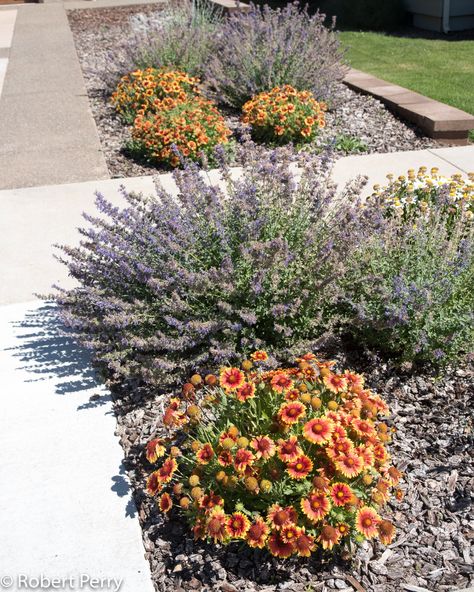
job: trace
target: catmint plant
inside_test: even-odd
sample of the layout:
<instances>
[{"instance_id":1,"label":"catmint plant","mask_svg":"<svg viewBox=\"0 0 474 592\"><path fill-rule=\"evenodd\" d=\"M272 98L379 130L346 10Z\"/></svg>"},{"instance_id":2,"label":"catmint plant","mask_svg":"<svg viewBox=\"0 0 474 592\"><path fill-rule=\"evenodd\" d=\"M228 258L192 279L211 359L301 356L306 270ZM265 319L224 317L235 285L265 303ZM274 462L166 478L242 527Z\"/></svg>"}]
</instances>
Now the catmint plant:
<instances>
[{"instance_id":1,"label":"catmint plant","mask_svg":"<svg viewBox=\"0 0 474 592\"><path fill-rule=\"evenodd\" d=\"M284 8L273 9L266 4L262 7L252 4L250 13L234 12L216 32L216 49L206 68L205 77L214 88L222 101L238 109L254 95L284 85L290 85L299 90L312 91L317 100L323 100L333 104L337 99L337 91L346 71L343 62L343 53L335 29L335 21L330 27L325 26L325 15L318 12L312 16L297 3L290 3Z\"/></svg>"},{"instance_id":2,"label":"catmint plant","mask_svg":"<svg viewBox=\"0 0 474 592\"><path fill-rule=\"evenodd\" d=\"M364 238L363 226L366 213L359 203L360 182L347 186L341 196L329 179L332 159L327 154L317 157L293 153L289 147L272 151L247 143L241 156L242 168L238 175L232 173L218 150L220 183L213 185L197 165L190 163L173 174L179 191L175 196L157 184L156 195L148 196L122 191L127 207L114 207L101 193L96 196L98 215L84 214L88 227L81 230L83 239L79 247L62 247L62 259L79 286L56 294L63 319L113 378L161 388L175 384L197 369L203 371L234 362L241 355L262 347L272 350L274 364L293 358L293 352L314 349L320 337L328 332L334 322L333 306L338 302L337 279L346 272L344 263Z\"/></svg>"},{"instance_id":3,"label":"catmint plant","mask_svg":"<svg viewBox=\"0 0 474 592\"><path fill-rule=\"evenodd\" d=\"M347 308L346 326L349 332L363 344L405 361L427 363L438 366L472 355L474 348L474 226L469 216L460 215L454 219L445 203L450 188L441 186L431 192L432 204L407 218L403 207L396 211L388 208L384 195L369 207L390 213L373 230L363 245L353 253L347 267L348 273L342 278L341 288Z\"/></svg>"}]
</instances>

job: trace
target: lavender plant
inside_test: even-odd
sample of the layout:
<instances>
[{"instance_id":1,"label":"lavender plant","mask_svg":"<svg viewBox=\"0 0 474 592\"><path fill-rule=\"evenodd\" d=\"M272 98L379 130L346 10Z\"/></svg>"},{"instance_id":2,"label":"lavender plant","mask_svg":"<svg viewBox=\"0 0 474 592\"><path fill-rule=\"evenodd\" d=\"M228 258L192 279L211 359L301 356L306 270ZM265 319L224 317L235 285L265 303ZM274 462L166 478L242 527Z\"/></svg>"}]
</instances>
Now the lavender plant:
<instances>
[{"instance_id":1,"label":"lavender plant","mask_svg":"<svg viewBox=\"0 0 474 592\"><path fill-rule=\"evenodd\" d=\"M296 177L292 163L295 157L289 148L269 151L250 144L243 149L241 174L233 177L220 153L220 185L212 184L195 164L173 173L179 191L175 197L158 184L156 195L148 197L122 191L127 204L124 208L114 207L99 193L96 200L99 216L84 215L90 227L81 231L84 238L78 248L63 246L61 258L80 286L56 295L65 322L117 380L132 379L140 383L162 388L175 383L192 372L236 361L241 354L267 347L279 363L292 356L292 352L310 350L331 325L331 308L337 301L337 277L345 271L345 260L363 239L362 227L365 210L358 205L359 183L348 184L340 201L329 178L331 159L326 155L319 157L299 156L300 176Z\"/></svg>"},{"instance_id":2,"label":"lavender plant","mask_svg":"<svg viewBox=\"0 0 474 592\"><path fill-rule=\"evenodd\" d=\"M318 13L310 15L306 8L301 9L296 1L281 9L273 9L266 5L262 7L253 5L250 13L234 12L218 30L216 49L206 69L206 78L215 89L223 102L235 107L240 107L253 96L279 86L290 85L299 90L311 90L317 99L333 102L337 99L337 89L345 74L345 68L342 63L343 55L333 23L329 28L324 25L325 15Z\"/></svg>"},{"instance_id":3,"label":"lavender plant","mask_svg":"<svg viewBox=\"0 0 474 592\"><path fill-rule=\"evenodd\" d=\"M440 365L455 361L474 352L474 233L472 221L466 216L451 217L447 204L451 202L449 184L432 190L432 205L407 220L402 209L382 219L348 263L348 273L342 278L341 287L347 307L346 326L353 336L364 344L402 360ZM383 211L386 206L385 195L370 207ZM437 190L437 200L433 195Z\"/></svg>"},{"instance_id":4,"label":"lavender plant","mask_svg":"<svg viewBox=\"0 0 474 592\"><path fill-rule=\"evenodd\" d=\"M195 0L171 4L157 14L133 16L130 34L113 54L109 55L108 72L103 73L109 90L114 90L120 77L138 69L144 70L148 68L168 68L174 70L180 70L192 76L202 77L206 66L214 49L215 32L222 19L222 12L217 6L206 0Z\"/></svg>"}]
</instances>

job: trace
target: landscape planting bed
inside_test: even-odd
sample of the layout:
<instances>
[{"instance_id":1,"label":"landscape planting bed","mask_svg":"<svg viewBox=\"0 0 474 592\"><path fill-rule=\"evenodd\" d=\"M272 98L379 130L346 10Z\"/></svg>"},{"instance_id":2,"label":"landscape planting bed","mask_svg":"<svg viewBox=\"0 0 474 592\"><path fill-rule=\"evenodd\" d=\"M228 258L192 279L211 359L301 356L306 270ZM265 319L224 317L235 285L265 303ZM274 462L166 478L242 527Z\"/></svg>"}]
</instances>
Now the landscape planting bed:
<instances>
[{"instance_id":1,"label":"landscape planting bed","mask_svg":"<svg viewBox=\"0 0 474 592\"><path fill-rule=\"evenodd\" d=\"M473 428L470 401L473 385L470 281L472 277L473 177L440 178L436 169L413 171L363 200L358 181L338 194L331 183L332 148L336 153L409 151L438 145L397 119L377 100L332 83L345 75L334 45L322 43L316 51L308 41L308 28L315 20L298 21L298 7L268 17L284 42L275 50L266 28L255 43L245 36L262 25L258 11L242 25L242 36L233 38L234 19L220 24L211 32L214 54L206 53L206 77L230 104L244 105L251 95L257 105L253 133L275 118L261 137L269 144L245 143L229 163L217 158L226 189L206 185L196 164L175 172L178 196L157 188L157 199L125 194L129 207L121 212L98 195L96 206L110 221L86 216L92 226L78 250L64 247L69 269L82 287L56 296L64 322L91 349L112 390L118 427L156 590L221 590L227 592L319 591L396 592L458 592L473 584L472 546L474 526L469 513L474 476L471 458ZM164 19L159 6L72 11L70 17L94 115L112 176L146 175L166 169L136 162L122 150L131 134L110 105L111 73L149 17ZM178 164L169 147L177 136L185 155L220 143L227 132L221 120L212 130L208 111L186 122L187 102L203 106L203 98L182 89L195 83L178 73L157 73L166 99L160 96L151 71L133 73L133 84L117 93L119 107L128 106L137 131L156 129L145 112L148 100L164 143L146 134L142 152ZM270 93L257 96L258 73L268 72L269 54L291 56L297 73L287 68ZM311 348L319 359L336 360L337 371L305 355L294 369L260 374L255 368L262 359L272 369L303 353ZM302 81L302 51L308 47L320 55L324 67ZM248 135L237 111L221 110L236 142ZM320 133L304 149L317 155L301 157L291 146L273 151L271 141L309 141L316 129ZM333 97L328 114L305 90L323 81L319 96ZM219 68L235 55L242 59L225 91L231 66L219 77ZM243 69L255 52L262 61L251 69L249 86L243 87ZM227 168L241 159L241 178L234 182ZM174 109L178 114L170 132L162 122ZM390 412L387 426L380 422L386 406L370 389L387 402ZM328 39L323 22L313 39ZM299 23L298 43L290 44L295 23ZM282 107L273 93L291 96ZM173 48L170 68L175 69L179 59ZM291 170L296 162L300 165L297 181ZM346 368L365 374L365 383ZM179 20L178 45L185 38ZM224 39L230 54L224 61Z\"/></svg>"},{"instance_id":2,"label":"landscape planting bed","mask_svg":"<svg viewBox=\"0 0 474 592\"><path fill-rule=\"evenodd\" d=\"M391 408L390 423L398 427L393 443L389 448L395 464L405 473L401 486L405 495L401 503L389 504L389 516L398 530L393 544L385 548L377 542L366 541L351 562L335 562L317 554L308 561L293 559L282 562L259 550L252 550L236 544L220 548L195 540L178 513L165 519L145 490L146 479L144 449L150 439L162 433L163 398L158 397L145 402L136 390L133 394L121 392L115 403L121 441L126 457L126 466L134 488L134 495L143 529L144 543L157 590L220 590L226 592L271 592L284 589L293 592L327 591L337 589L361 592L380 592L421 591L452 592L473 586L472 544L474 537L474 524L470 515L470 493L474 485L474 473L472 465L472 414L470 400L474 383L474 370L472 366L446 373L441 380L433 375L413 375L388 366L377 360L355 360L350 354L346 357L336 356L340 368L355 367L365 372L367 384L383 396Z\"/></svg>"},{"instance_id":3,"label":"landscape planting bed","mask_svg":"<svg viewBox=\"0 0 474 592\"><path fill-rule=\"evenodd\" d=\"M109 101L110 91L104 83L104 72L109 72L110 56L123 51L123 43L135 28L142 26L142 15L160 14L161 6L144 5L122 8L81 9L69 12L69 19L85 79L91 106L111 176L116 177L137 176L156 173L157 167L137 162L124 153L123 146L130 137L130 129L121 122ZM378 100L355 92L340 84L339 104L326 114L326 127L319 133L314 149L333 143L341 137L347 141L346 151L359 153L390 152L440 147L435 140L425 137L414 127L403 122L395 116ZM242 127L239 122L239 113L225 109L228 126L239 134ZM336 149L344 156L346 153L343 140Z\"/></svg>"}]
</instances>

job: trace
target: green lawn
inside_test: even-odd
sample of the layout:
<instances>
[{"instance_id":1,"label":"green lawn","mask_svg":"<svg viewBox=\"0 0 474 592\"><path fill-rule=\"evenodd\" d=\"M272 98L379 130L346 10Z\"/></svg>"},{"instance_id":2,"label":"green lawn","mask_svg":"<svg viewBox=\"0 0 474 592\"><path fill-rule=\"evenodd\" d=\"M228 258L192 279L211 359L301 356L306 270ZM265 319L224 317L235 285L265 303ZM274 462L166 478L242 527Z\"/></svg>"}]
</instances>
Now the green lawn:
<instances>
[{"instance_id":1,"label":"green lawn","mask_svg":"<svg viewBox=\"0 0 474 592\"><path fill-rule=\"evenodd\" d=\"M347 51L348 62L353 67L468 112L474 115L474 40L452 41L433 39L424 39L392 36L381 33L343 31L340 36Z\"/></svg>"}]
</instances>

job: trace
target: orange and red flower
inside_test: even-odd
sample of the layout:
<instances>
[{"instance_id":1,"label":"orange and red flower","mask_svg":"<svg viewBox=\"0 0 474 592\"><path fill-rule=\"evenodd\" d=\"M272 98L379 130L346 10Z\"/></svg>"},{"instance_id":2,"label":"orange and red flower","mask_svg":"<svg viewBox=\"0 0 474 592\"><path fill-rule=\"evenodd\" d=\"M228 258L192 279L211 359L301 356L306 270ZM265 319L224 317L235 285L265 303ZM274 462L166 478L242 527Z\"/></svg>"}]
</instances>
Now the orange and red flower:
<instances>
[{"instance_id":1,"label":"orange and red flower","mask_svg":"<svg viewBox=\"0 0 474 592\"><path fill-rule=\"evenodd\" d=\"M340 438L331 445L326 448L326 453L329 458L333 460L342 455L348 454L354 451L354 447L352 441L347 438Z\"/></svg>"},{"instance_id":2,"label":"orange and red flower","mask_svg":"<svg viewBox=\"0 0 474 592\"><path fill-rule=\"evenodd\" d=\"M163 415L163 424L166 426L178 426L182 425L188 421L184 413L180 409L181 402L177 397L173 397L169 399L169 404Z\"/></svg>"},{"instance_id":3,"label":"orange and red flower","mask_svg":"<svg viewBox=\"0 0 474 592\"><path fill-rule=\"evenodd\" d=\"M295 523L298 517L295 509L291 506L286 507L284 508L278 504L274 504L268 509L267 516L267 520L271 525L273 529L279 530L284 526L290 523Z\"/></svg>"},{"instance_id":4,"label":"orange and red flower","mask_svg":"<svg viewBox=\"0 0 474 592\"><path fill-rule=\"evenodd\" d=\"M284 541L278 531L274 531L270 536L267 543L269 549L272 555L279 558L288 558L294 553L295 549L295 545Z\"/></svg>"},{"instance_id":5,"label":"orange and red flower","mask_svg":"<svg viewBox=\"0 0 474 592\"><path fill-rule=\"evenodd\" d=\"M226 525L228 517L226 515L224 511L220 506L216 506L210 513L208 517L206 525L207 533L215 542L221 542L225 540L228 535Z\"/></svg>"},{"instance_id":6,"label":"orange and red flower","mask_svg":"<svg viewBox=\"0 0 474 592\"><path fill-rule=\"evenodd\" d=\"M322 528L318 540L323 548L323 549L327 550L331 550L334 546L334 545L338 543L341 536L339 531L335 528L328 524L325 524Z\"/></svg>"},{"instance_id":7,"label":"orange and red flower","mask_svg":"<svg viewBox=\"0 0 474 592\"><path fill-rule=\"evenodd\" d=\"M278 442L278 457L284 462L291 462L297 458L298 456L302 454L302 450L298 444L298 440L296 436L291 436L289 439L285 440L280 439Z\"/></svg>"},{"instance_id":8,"label":"orange and red flower","mask_svg":"<svg viewBox=\"0 0 474 592\"><path fill-rule=\"evenodd\" d=\"M294 388L285 393L284 398L288 401L294 401L298 400L300 395L300 391L298 389Z\"/></svg>"},{"instance_id":9,"label":"orange and red flower","mask_svg":"<svg viewBox=\"0 0 474 592\"><path fill-rule=\"evenodd\" d=\"M234 459L234 466L237 471L242 472L255 461L255 457L251 451L244 448L237 449Z\"/></svg>"},{"instance_id":10,"label":"orange and red flower","mask_svg":"<svg viewBox=\"0 0 474 592\"><path fill-rule=\"evenodd\" d=\"M309 420L303 427L303 435L310 442L318 444L325 444L331 439L331 435L334 429L334 423L332 420L325 417L320 417Z\"/></svg>"},{"instance_id":11,"label":"orange and red flower","mask_svg":"<svg viewBox=\"0 0 474 592\"><path fill-rule=\"evenodd\" d=\"M173 504L172 500L170 496L166 491L165 493L164 493L160 496L158 504L160 509L163 513L167 513L171 509Z\"/></svg>"},{"instance_id":12,"label":"orange and red flower","mask_svg":"<svg viewBox=\"0 0 474 592\"><path fill-rule=\"evenodd\" d=\"M363 460L364 469L368 469L372 467L375 459L373 451L371 446L365 445L363 446L359 446L354 449L354 452Z\"/></svg>"},{"instance_id":13,"label":"orange and red flower","mask_svg":"<svg viewBox=\"0 0 474 592\"><path fill-rule=\"evenodd\" d=\"M288 425L292 425L298 422L301 418L305 416L306 412L306 408L302 403L298 401L293 402L285 403L280 408L278 412L278 418L284 423Z\"/></svg>"},{"instance_id":14,"label":"orange and red flower","mask_svg":"<svg viewBox=\"0 0 474 592\"><path fill-rule=\"evenodd\" d=\"M221 387L228 391L235 390L239 388L244 384L245 380L245 376L243 372L239 369L234 367L223 367L220 372L220 383Z\"/></svg>"},{"instance_id":15,"label":"orange and red flower","mask_svg":"<svg viewBox=\"0 0 474 592\"><path fill-rule=\"evenodd\" d=\"M381 519L377 512L372 508L367 506L362 506L358 511L356 515L356 529L367 538L372 538L378 535L378 526L381 521Z\"/></svg>"},{"instance_id":16,"label":"orange and red flower","mask_svg":"<svg viewBox=\"0 0 474 592\"><path fill-rule=\"evenodd\" d=\"M304 478L312 471L313 467L313 463L308 456L303 454L295 458L292 462L288 463L286 469L290 477L293 479L299 480Z\"/></svg>"},{"instance_id":17,"label":"orange and red flower","mask_svg":"<svg viewBox=\"0 0 474 592\"><path fill-rule=\"evenodd\" d=\"M200 498L198 504L200 509L207 511L212 510L215 506L224 506L224 501L222 497L216 494L212 491Z\"/></svg>"},{"instance_id":18,"label":"orange and red flower","mask_svg":"<svg viewBox=\"0 0 474 592\"><path fill-rule=\"evenodd\" d=\"M287 543L294 543L299 535L301 530L296 524L290 523L284 526L283 526L280 532L280 535L283 541Z\"/></svg>"},{"instance_id":19,"label":"orange and red flower","mask_svg":"<svg viewBox=\"0 0 474 592\"><path fill-rule=\"evenodd\" d=\"M249 528L247 532L247 537L246 539L249 546L253 548L264 548L269 531L268 525L260 518L256 518Z\"/></svg>"},{"instance_id":20,"label":"orange and red flower","mask_svg":"<svg viewBox=\"0 0 474 592\"><path fill-rule=\"evenodd\" d=\"M156 471L152 473L151 473L147 480L146 488L148 493L153 496L155 496L162 488L162 486L158 478L158 472Z\"/></svg>"},{"instance_id":21,"label":"orange and red flower","mask_svg":"<svg viewBox=\"0 0 474 592\"><path fill-rule=\"evenodd\" d=\"M268 355L266 351L262 350L258 350L253 353L252 353L250 357L255 361L262 362L268 360Z\"/></svg>"},{"instance_id":22,"label":"orange and red flower","mask_svg":"<svg viewBox=\"0 0 474 592\"><path fill-rule=\"evenodd\" d=\"M274 390L279 393L282 393L287 391L293 387L293 382L286 373L282 372L277 372L272 378L270 383L273 389Z\"/></svg>"},{"instance_id":23,"label":"orange and red flower","mask_svg":"<svg viewBox=\"0 0 474 592\"><path fill-rule=\"evenodd\" d=\"M222 466L225 467L230 466L234 463L232 454L227 450L223 450L225 451L220 452L217 458L217 462Z\"/></svg>"},{"instance_id":24,"label":"orange and red flower","mask_svg":"<svg viewBox=\"0 0 474 592\"><path fill-rule=\"evenodd\" d=\"M354 495L350 486L344 483L336 482L331 487L330 493L332 501L335 506L343 506L350 503L353 499L353 495Z\"/></svg>"},{"instance_id":25,"label":"orange and red flower","mask_svg":"<svg viewBox=\"0 0 474 592\"><path fill-rule=\"evenodd\" d=\"M228 517L226 524L227 533L233 538L245 538L248 531L250 527L250 522L246 516L240 512L235 512Z\"/></svg>"},{"instance_id":26,"label":"orange and red flower","mask_svg":"<svg viewBox=\"0 0 474 592\"><path fill-rule=\"evenodd\" d=\"M257 436L250 442L250 446L255 450L255 455L257 459L262 458L266 460L274 455L276 451L276 447L274 441L270 437L266 436Z\"/></svg>"},{"instance_id":27,"label":"orange and red flower","mask_svg":"<svg viewBox=\"0 0 474 592\"><path fill-rule=\"evenodd\" d=\"M381 520L377 527L380 541L386 545L390 545L395 535L396 530L394 525L390 521L386 520Z\"/></svg>"},{"instance_id":28,"label":"orange and red flower","mask_svg":"<svg viewBox=\"0 0 474 592\"><path fill-rule=\"evenodd\" d=\"M366 420L354 419L351 424L352 429L353 428L357 435L363 438L371 438L377 435L376 431L372 423Z\"/></svg>"},{"instance_id":29,"label":"orange and red flower","mask_svg":"<svg viewBox=\"0 0 474 592\"><path fill-rule=\"evenodd\" d=\"M162 466L156 471L157 477L160 483L164 484L170 482L178 466L176 461L173 457L169 457L164 461Z\"/></svg>"},{"instance_id":30,"label":"orange and red flower","mask_svg":"<svg viewBox=\"0 0 474 592\"><path fill-rule=\"evenodd\" d=\"M311 553L315 550L314 536L308 535L302 527L298 536L295 541L295 549L299 556L304 557L310 557Z\"/></svg>"},{"instance_id":31,"label":"orange and red flower","mask_svg":"<svg viewBox=\"0 0 474 592\"><path fill-rule=\"evenodd\" d=\"M323 519L329 512L331 508L331 504L327 496L322 492L318 491L309 495L308 497L301 500L301 507L302 511L308 519L315 522Z\"/></svg>"},{"instance_id":32,"label":"orange and red flower","mask_svg":"<svg viewBox=\"0 0 474 592\"><path fill-rule=\"evenodd\" d=\"M237 390L236 394L236 398L243 403L255 396L255 385L252 383L244 382Z\"/></svg>"},{"instance_id":33,"label":"orange and red flower","mask_svg":"<svg viewBox=\"0 0 474 592\"><path fill-rule=\"evenodd\" d=\"M215 454L211 444L205 443L200 450L196 453L196 457L199 464L207 465L213 458Z\"/></svg>"},{"instance_id":34,"label":"orange and red flower","mask_svg":"<svg viewBox=\"0 0 474 592\"><path fill-rule=\"evenodd\" d=\"M147 443L146 448L146 456L147 460L151 463L155 463L159 457L164 456L166 450L161 439L155 439Z\"/></svg>"},{"instance_id":35,"label":"orange and red flower","mask_svg":"<svg viewBox=\"0 0 474 592\"><path fill-rule=\"evenodd\" d=\"M347 388L347 382L346 378L342 375L334 374L335 373L330 373L323 377L323 381L327 389L335 394L345 391Z\"/></svg>"},{"instance_id":36,"label":"orange and red flower","mask_svg":"<svg viewBox=\"0 0 474 592\"><path fill-rule=\"evenodd\" d=\"M352 478L355 477L361 473L364 467L364 463L362 459L356 454L352 452L346 453L348 454L338 456L335 460L335 465L337 470L343 475L348 478Z\"/></svg>"}]
</instances>

